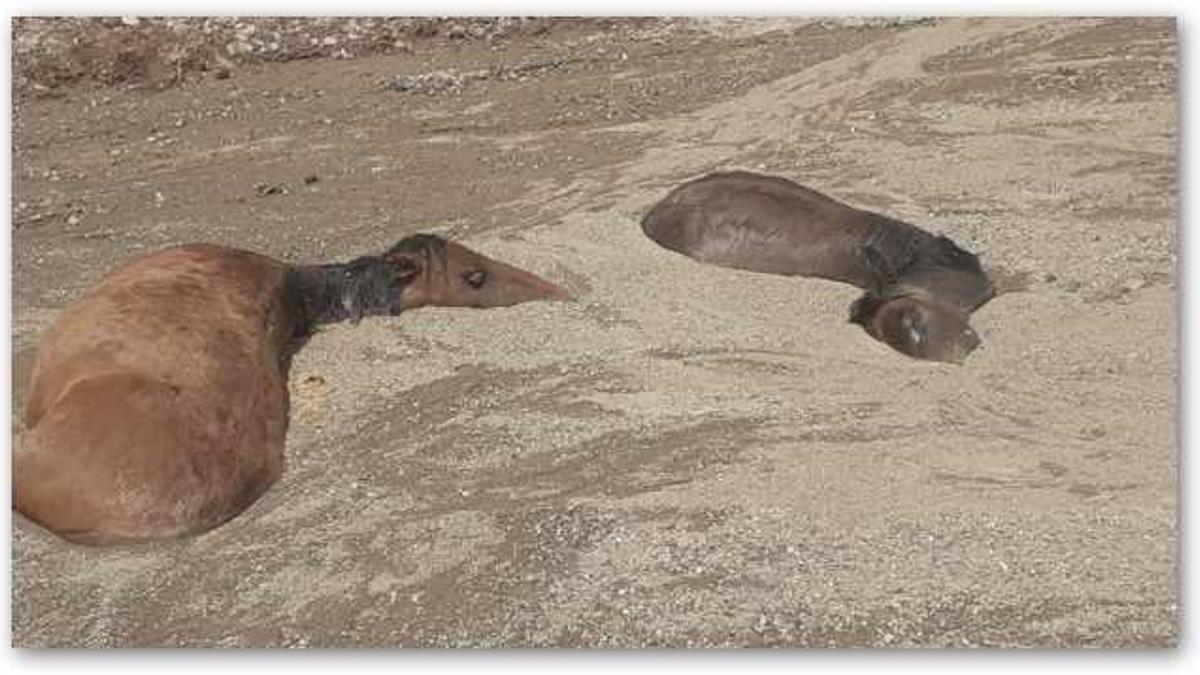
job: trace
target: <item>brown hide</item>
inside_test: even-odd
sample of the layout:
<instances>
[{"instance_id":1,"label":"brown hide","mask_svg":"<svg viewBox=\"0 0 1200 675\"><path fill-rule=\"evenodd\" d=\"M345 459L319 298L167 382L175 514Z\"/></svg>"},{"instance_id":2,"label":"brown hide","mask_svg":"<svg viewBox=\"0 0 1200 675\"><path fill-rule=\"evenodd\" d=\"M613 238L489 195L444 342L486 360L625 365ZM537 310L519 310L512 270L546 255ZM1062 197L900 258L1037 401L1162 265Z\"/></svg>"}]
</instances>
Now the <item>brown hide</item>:
<instances>
[{"instance_id":1,"label":"brown hide","mask_svg":"<svg viewBox=\"0 0 1200 675\"><path fill-rule=\"evenodd\" d=\"M992 297L992 288L976 257L944 237L938 237L909 224L847 205L783 178L740 171L710 174L675 188L644 216L641 228L657 244L705 263L774 274L812 276L853 284L868 292L852 305L851 320L862 325L870 335L915 358L960 363L980 341L968 322L969 313Z\"/></svg>"},{"instance_id":2,"label":"brown hide","mask_svg":"<svg viewBox=\"0 0 1200 675\"><path fill-rule=\"evenodd\" d=\"M190 245L138 257L113 272L67 310L41 339L25 412L26 431L13 456L14 506L23 514L65 538L86 543L104 543L176 536L206 530L232 517L261 494L281 474L288 402L282 350L294 331L284 300L285 266L264 256L208 245Z\"/></svg>"},{"instance_id":3,"label":"brown hide","mask_svg":"<svg viewBox=\"0 0 1200 675\"><path fill-rule=\"evenodd\" d=\"M531 273L485 256L459 244L423 234L405 240L383 255L384 259L394 264L419 270L405 287L403 301L406 309L428 305L485 308L507 306L530 301L567 301L572 297L562 288Z\"/></svg>"},{"instance_id":4,"label":"brown hide","mask_svg":"<svg viewBox=\"0 0 1200 675\"><path fill-rule=\"evenodd\" d=\"M239 514L281 476L288 409L286 362L292 339L307 334L314 324L388 314L428 304L491 308L531 300L568 298L566 291L536 276L431 235L414 235L381 256L367 256L346 264L292 267L258 254L212 245L188 245L138 257L117 268L66 310L40 340L25 411L26 430L13 454L13 507L31 520L68 540L90 544L134 542L201 533Z\"/></svg>"}]
</instances>

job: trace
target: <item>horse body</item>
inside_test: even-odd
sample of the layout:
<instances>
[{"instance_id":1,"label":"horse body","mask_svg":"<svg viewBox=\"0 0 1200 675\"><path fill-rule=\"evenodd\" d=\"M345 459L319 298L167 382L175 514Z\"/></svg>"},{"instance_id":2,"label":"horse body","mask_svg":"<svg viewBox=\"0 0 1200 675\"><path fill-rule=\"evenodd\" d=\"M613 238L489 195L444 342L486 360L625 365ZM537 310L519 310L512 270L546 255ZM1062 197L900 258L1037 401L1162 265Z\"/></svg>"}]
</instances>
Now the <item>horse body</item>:
<instances>
[{"instance_id":1,"label":"horse body","mask_svg":"<svg viewBox=\"0 0 1200 675\"><path fill-rule=\"evenodd\" d=\"M967 321L968 314L993 296L993 289L977 258L948 239L887 216L855 208L783 178L742 171L713 173L676 187L649 210L640 223L645 234L659 245L706 263L765 273L817 277L852 284L867 292L851 306L851 320L862 325L874 337L915 358L960 362L980 342Z\"/></svg>"},{"instance_id":2,"label":"horse body","mask_svg":"<svg viewBox=\"0 0 1200 675\"><path fill-rule=\"evenodd\" d=\"M208 244L192 244L139 256L118 267L67 309L41 338L24 415L26 430L13 454L13 508L65 539L88 544L135 542L200 533L235 517L282 475L288 410L287 370L292 348L318 324L400 312L428 304L490 308L532 300L566 299L566 291L538 277L432 235L415 235L382 254L336 265L292 266L255 253Z\"/></svg>"}]
</instances>

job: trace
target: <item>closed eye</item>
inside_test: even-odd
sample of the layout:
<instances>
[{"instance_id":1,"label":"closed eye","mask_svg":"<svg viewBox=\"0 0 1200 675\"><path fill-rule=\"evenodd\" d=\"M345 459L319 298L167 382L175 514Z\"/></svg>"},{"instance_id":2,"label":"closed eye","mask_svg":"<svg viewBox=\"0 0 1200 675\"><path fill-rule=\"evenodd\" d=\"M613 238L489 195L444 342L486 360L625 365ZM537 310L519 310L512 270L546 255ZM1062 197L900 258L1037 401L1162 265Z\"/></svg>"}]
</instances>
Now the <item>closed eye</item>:
<instances>
[{"instance_id":1,"label":"closed eye","mask_svg":"<svg viewBox=\"0 0 1200 675\"><path fill-rule=\"evenodd\" d=\"M916 348L920 348L923 344L925 340L925 331L924 327L917 318L910 314L905 314L901 320L901 325L908 342Z\"/></svg>"},{"instance_id":2,"label":"closed eye","mask_svg":"<svg viewBox=\"0 0 1200 675\"><path fill-rule=\"evenodd\" d=\"M463 278L467 284L474 288L480 288L487 282L487 272L480 270L470 270L463 273Z\"/></svg>"}]
</instances>

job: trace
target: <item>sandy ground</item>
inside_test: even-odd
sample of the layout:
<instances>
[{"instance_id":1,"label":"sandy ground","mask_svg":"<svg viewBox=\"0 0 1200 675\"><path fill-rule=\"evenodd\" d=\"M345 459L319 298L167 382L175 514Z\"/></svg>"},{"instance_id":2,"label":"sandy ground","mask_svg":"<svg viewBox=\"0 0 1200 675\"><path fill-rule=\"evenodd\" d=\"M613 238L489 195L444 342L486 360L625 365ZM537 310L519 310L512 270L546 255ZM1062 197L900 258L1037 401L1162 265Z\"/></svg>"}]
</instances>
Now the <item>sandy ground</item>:
<instances>
[{"instance_id":1,"label":"sandy ground","mask_svg":"<svg viewBox=\"0 0 1200 675\"><path fill-rule=\"evenodd\" d=\"M229 77L203 74L159 91L82 82L18 98L14 118L14 352L16 404L39 331L104 271L134 252L192 240L219 241L298 261L344 260L420 230L441 232L569 286L580 301L485 311L431 309L322 330L294 360L287 474L262 500L226 526L189 541L107 551L68 546L13 515L13 643L18 646L220 645L224 646L1175 645L1178 639L1176 453L1177 37L1171 20L957 20L841 23L775 19L566 25L501 41L430 37L399 53L242 65ZM637 218L675 183L713 169L735 167L776 172L845 200L948 234L1013 284L973 318L986 344L961 367L914 362L873 341L844 319L855 288L712 268L658 248L640 235Z\"/></svg>"}]
</instances>

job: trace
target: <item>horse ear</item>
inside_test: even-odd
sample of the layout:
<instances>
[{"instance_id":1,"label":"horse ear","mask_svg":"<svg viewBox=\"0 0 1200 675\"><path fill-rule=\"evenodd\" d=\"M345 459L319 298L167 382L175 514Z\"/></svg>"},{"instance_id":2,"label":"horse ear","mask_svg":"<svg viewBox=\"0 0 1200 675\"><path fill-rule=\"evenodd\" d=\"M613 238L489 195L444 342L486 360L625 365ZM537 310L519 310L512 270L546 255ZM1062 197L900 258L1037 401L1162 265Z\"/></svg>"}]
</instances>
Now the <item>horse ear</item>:
<instances>
[{"instance_id":1,"label":"horse ear","mask_svg":"<svg viewBox=\"0 0 1200 675\"><path fill-rule=\"evenodd\" d=\"M397 280L403 284L407 284L419 275L424 270L424 261L421 256L412 254L407 252L401 252L397 253L387 253L384 257L387 262L391 267Z\"/></svg>"},{"instance_id":2,"label":"horse ear","mask_svg":"<svg viewBox=\"0 0 1200 675\"><path fill-rule=\"evenodd\" d=\"M873 317L878 310L881 304L880 298L867 293L853 301L849 309L849 322L868 327Z\"/></svg>"},{"instance_id":3,"label":"horse ear","mask_svg":"<svg viewBox=\"0 0 1200 675\"><path fill-rule=\"evenodd\" d=\"M862 263L868 274L869 280L869 285L866 289L869 295L876 297L882 297L885 289L895 284L897 277L895 270L879 251L870 243L856 245L855 250L856 255Z\"/></svg>"}]
</instances>

